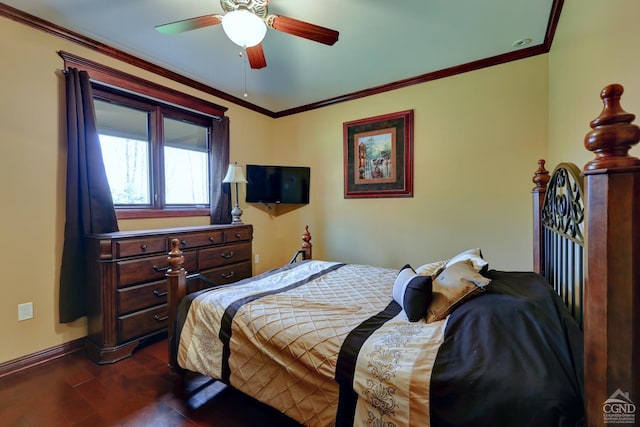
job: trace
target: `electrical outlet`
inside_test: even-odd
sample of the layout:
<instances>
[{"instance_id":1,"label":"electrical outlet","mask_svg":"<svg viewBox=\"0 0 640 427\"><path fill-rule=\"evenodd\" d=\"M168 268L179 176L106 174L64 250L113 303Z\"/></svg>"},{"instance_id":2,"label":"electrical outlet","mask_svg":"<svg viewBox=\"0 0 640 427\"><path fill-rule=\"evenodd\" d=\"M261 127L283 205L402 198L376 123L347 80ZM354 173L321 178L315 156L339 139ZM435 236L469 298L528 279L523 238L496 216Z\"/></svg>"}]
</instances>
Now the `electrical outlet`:
<instances>
[{"instance_id":1,"label":"electrical outlet","mask_svg":"<svg viewBox=\"0 0 640 427\"><path fill-rule=\"evenodd\" d=\"M255 254L254 256L254 260L255 264L258 264L260 262L260 258L259 254Z\"/></svg>"},{"instance_id":2,"label":"electrical outlet","mask_svg":"<svg viewBox=\"0 0 640 427\"><path fill-rule=\"evenodd\" d=\"M18 321L28 320L33 318L33 303L31 302L27 302L29 303L18 304Z\"/></svg>"}]
</instances>

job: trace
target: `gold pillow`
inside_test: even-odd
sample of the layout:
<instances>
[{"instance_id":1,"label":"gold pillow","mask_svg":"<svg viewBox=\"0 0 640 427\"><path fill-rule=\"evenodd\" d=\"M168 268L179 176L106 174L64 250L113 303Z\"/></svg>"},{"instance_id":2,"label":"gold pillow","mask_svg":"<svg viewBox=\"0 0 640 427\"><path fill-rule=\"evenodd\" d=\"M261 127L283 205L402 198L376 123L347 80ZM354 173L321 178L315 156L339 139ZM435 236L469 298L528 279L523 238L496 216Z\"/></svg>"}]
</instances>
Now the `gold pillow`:
<instances>
[{"instance_id":1,"label":"gold pillow","mask_svg":"<svg viewBox=\"0 0 640 427\"><path fill-rule=\"evenodd\" d=\"M490 279L484 277L476 271L472 261L468 259L453 264L442 271L433 281L433 287L432 300L429 306L426 319L427 323L444 319L450 314L459 306L470 299L483 293L484 287L490 283Z\"/></svg>"},{"instance_id":2,"label":"gold pillow","mask_svg":"<svg viewBox=\"0 0 640 427\"><path fill-rule=\"evenodd\" d=\"M445 265L447 261L437 261L435 262L428 263L420 266L415 270L418 275L425 276L431 276L434 278L443 270Z\"/></svg>"}]
</instances>

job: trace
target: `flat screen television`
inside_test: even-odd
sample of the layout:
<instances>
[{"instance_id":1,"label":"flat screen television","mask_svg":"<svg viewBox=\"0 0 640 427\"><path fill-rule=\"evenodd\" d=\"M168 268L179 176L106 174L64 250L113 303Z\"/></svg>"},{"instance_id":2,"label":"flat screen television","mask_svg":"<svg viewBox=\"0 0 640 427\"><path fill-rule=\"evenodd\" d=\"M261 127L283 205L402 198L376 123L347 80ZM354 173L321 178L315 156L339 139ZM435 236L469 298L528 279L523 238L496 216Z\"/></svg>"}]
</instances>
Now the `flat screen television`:
<instances>
[{"instance_id":1,"label":"flat screen television","mask_svg":"<svg viewBox=\"0 0 640 427\"><path fill-rule=\"evenodd\" d=\"M246 193L246 202L250 203L303 204L309 204L310 172L310 167L280 166L258 165L248 165L246 167L247 180Z\"/></svg>"}]
</instances>

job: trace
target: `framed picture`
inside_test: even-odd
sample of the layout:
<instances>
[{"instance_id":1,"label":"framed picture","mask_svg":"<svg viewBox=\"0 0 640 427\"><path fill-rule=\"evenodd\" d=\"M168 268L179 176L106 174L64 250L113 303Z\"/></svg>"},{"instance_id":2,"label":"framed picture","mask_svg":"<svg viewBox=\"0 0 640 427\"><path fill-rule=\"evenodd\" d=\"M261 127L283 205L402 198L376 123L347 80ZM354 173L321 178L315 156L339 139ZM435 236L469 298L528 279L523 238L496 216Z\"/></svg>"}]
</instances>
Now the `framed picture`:
<instances>
[{"instance_id":1,"label":"framed picture","mask_svg":"<svg viewBox=\"0 0 640 427\"><path fill-rule=\"evenodd\" d=\"M351 198L413 197L413 110L399 112L343 123L344 155L344 198Z\"/></svg>"}]
</instances>

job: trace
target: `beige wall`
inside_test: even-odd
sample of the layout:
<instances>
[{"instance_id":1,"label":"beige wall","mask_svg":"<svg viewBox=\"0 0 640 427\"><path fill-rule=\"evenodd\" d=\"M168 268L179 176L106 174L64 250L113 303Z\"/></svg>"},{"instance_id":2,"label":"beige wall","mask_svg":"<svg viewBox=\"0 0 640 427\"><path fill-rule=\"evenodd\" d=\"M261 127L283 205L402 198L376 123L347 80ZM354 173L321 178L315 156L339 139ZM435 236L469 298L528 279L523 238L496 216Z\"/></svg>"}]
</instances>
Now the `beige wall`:
<instances>
[{"instance_id":1,"label":"beige wall","mask_svg":"<svg viewBox=\"0 0 640 427\"><path fill-rule=\"evenodd\" d=\"M4 275L0 314L0 333L6 345L0 347L0 364L86 335L85 319L64 326L57 322L58 280L64 224L65 153L63 80L59 72L63 64L56 51L65 50L139 76L227 106L231 124L231 160L243 165L251 162L311 166L311 204L294 210L281 206L271 211L262 206L242 204L244 221L254 225L254 253L260 255L260 263L253 266L256 273L283 264L299 246L299 237L306 223L312 228L315 257L398 267L441 259L470 247L481 247L493 267L504 269L531 269L530 180L538 158L547 156L548 68L546 55L494 67L275 120L187 88L12 21L0 17L0 50L8 60L0 70L0 139L2 143L0 167L3 207L0 217L2 239L5 243L0 265ZM343 199L343 159L342 122L409 109L415 110L415 198L347 200ZM122 221L122 230L208 223L208 217L174 220ZM17 322L17 304L29 301L34 302L34 320Z\"/></svg>"},{"instance_id":2,"label":"beige wall","mask_svg":"<svg viewBox=\"0 0 640 427\"><path fill-rule=\"evenodd\" d=\"M299 163L311 166L311 203L308 207L282 216L281 229L310 225L316 257L382 265L399 268L406 263L416 265L445 258L470 247L480 247L494 267L506 269L531 269L530 201L531 179L538 158L546 156L547 102L547 56L538 57L473 72L281 119L276 122L276 140L287 144L275 146L283 162ZM343 199L343 122L414 108L415 122L415 189L413 198Z\"/></svg>"},{"instance_id":3,"label":"beige wall","mask_svg":"<svg viewBox=\"0 0 640 427\"><path fill-rule=\"evenodd\" d=\"M86 335L86 320L82 319L70 324L58 324L58 283L64 228L65 173L66 162L64 110L64 81L60 71L64 64L56 51L65 50L228 107L232 124L231 135L234 142L231 147L230 158L244 161L242 153L248 152L269 158L273 120L251 111L233 105L128 65L100 55L59 38L0 17L0 51L6 60L0 68L0 170L2 209L0 213L0 235L5 243L0 258L0 268L3 273L2 288L3 296L0 300L0 334L4 344L0 349L0 363L50 348ZM121 221L121 230L187 225L208 224L208 217L200 218L163 219L139 221ZM33 302L34 319L17 322L17 305L25 302Z\"/></svg>"},{"instance_id":4,"label":"beige wall","mask_svg":"<svg viewBox=\"0 0 640 427\"><path fill-rule=\"evenodd\" d=\"M313 237L314 257L387 266L399 268L406 263L416 265L445 258L470 247L480 247L496 269L531 269L531 232L530 199L531 179L539 158L546 156L547 114L547 56L538 57L486 69L275 120L271 145L264 142L266 135L261 135L261 143L275 150L249 151L242 149L238 158L231 158L241 164L256 163L311 166L311 197L309 206L294 208L242 204L244 221L254 224L254 254L259 255L260 264L254 265L254 273L285 263L299 247L304 224L308 224ZM413 108L415 121L414 138L414 198L343 199L343 122ZM236 119L232 116L232 151L239 139L234 138Z\"/></svg>"},{"instance_id":5,"label":"beige wall","mask_svg":"<svg viewBox=\"0 0 640 427\"><path fill-rule=\"evenodd\" d=\"M638 54L640 3L636 0L566 0L549 57L549 158L552 164L562 161L572 161L581 168L594 157L583 145L584 136L590 130L589 122L598 116L602 108L599 96L601 90L608 84L619 83L625 87L622 103L623 108L630 113L640 114L640 58ZM633 155L640 156L640 149L637 145L632 151Z\"/></svg>"}]
</instances>

